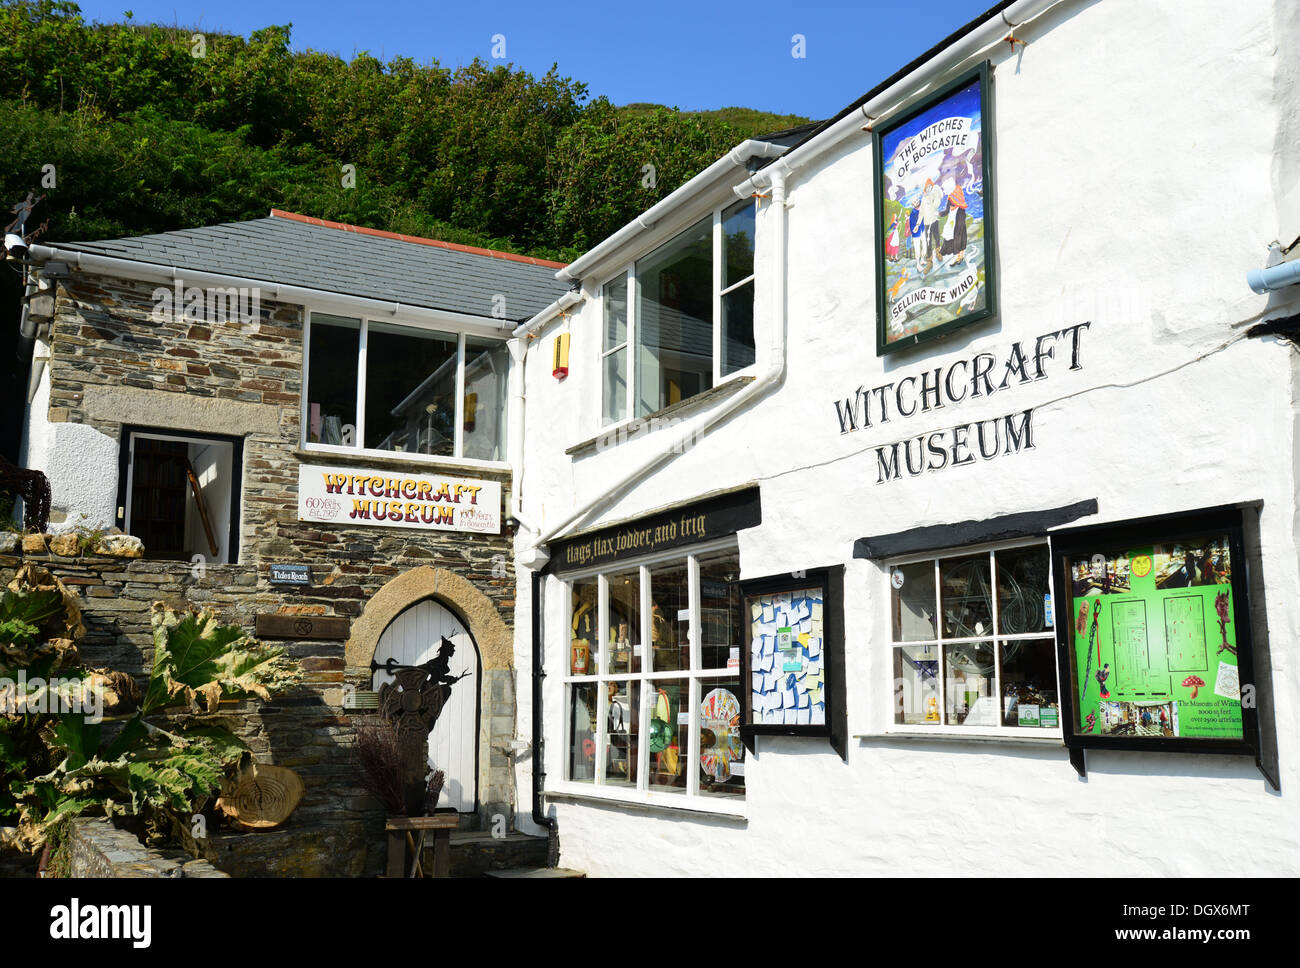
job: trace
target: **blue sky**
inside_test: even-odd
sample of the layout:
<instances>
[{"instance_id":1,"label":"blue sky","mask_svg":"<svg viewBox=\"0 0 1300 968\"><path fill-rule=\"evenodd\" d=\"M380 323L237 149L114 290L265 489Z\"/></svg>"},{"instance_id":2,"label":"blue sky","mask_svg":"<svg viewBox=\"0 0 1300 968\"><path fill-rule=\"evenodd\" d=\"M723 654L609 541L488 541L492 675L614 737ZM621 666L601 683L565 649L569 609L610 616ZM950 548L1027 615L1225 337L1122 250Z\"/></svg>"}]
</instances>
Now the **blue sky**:
<instances>
[{"instance_id":1,"label":"blue sky","mask_svg":"<svg viewBox=\"0 0 1300 968\"><path fill-rule=\"evenodd\" d=\"M479 56L490 60L495 33L506 38L506 60L539 75L557 62L561 73L587 83L592 96L603 94L617 105L644 100L692 109L738 106L827 118L944 37L995 4L993 0L931 0L924 4L862 0L857 3L713 3L703 0L687 3L654 0L604 3L473 2L447 3L393 0L79 0L85 19L115 23L130 9L136 20L242 33L272 24L293 23L293 47L334 52L349 58L361 50L386 58L398 55L455 66ZM804 35L806 58L792 57L794 34Z\"/></svg>"}]
</instances>

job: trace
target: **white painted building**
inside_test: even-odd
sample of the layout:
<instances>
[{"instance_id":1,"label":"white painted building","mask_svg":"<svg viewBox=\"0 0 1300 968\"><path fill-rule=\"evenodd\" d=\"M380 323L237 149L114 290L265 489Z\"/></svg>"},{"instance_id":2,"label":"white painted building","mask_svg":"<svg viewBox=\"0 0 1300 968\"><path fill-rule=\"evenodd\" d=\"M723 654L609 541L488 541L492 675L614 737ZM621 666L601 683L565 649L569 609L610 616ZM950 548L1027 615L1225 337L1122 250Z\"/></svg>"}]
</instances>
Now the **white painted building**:
<instances>
[{"instance_id":1,"label":"white painted building","mask_svg":"<svg viewBox=\"0 0 1300 968\"><path fill-rule=\"evenodd\" d=\"M1296 347L1282 335L1300 309L1300 285L1259 296L1245 282L1300 234L1300 10L1286 0L1023 1L985 15L792 148L750 141L556 276L581 288L517 330L527 348L512 407L519 576L515 656L522 672L541 653L541 692L518 697L520 734L541 698L543 811L559 826L562 864L594 875L1275 874L1300 870L1297 737L1297 504ZM990 317L896 352L879 353L873 134L986 60L990 68L985 184L968 180L997 219ZM833 570L819 618L790 604L785 628L807 619L826 654L795 645L798 674L823 674L810 707L795 696L794 725L845 715L842 757L827 737L760 735L741 759L729 715L754 687L744 626L764 620L764 599L734 600L729 583L784 575L792 589L811 585L819 567ZM1120 644L1122 594L1150 576L1157 606L1177 584L1231 583L1235 624L1188 605L1202 655L1175 658L1180 606L1167 604L1139 643L1146 663L1162 635L1161 674L1148 702L1104 701L1098 731L1149 749L1088 749L1085 777L1072 768L1064 738L1088 730L1065 714L1132 688L1131 650L1106 682L1095 616L1117 615L1100 637ZM1235 678L1234 654L1255 697L1237 731L1257 753L1182 752L1176 740L1195 736L1195 670ZM1135 520L1130 551L1088 571L1088 555L1061 575L1065 530ZM1217 508L1241 524L1240 544L1191 552L1171 514ZM1085 635L1094 616L1081 682L1059 683L1057 631ZM522 758L516 774L522 810L536 764ZM559 336L568 336L567 377L552 375ZM842 666L832 656L835 623L842 623ZM704 523L697 504L731 507Z\"/></svg>"}]
</instances>

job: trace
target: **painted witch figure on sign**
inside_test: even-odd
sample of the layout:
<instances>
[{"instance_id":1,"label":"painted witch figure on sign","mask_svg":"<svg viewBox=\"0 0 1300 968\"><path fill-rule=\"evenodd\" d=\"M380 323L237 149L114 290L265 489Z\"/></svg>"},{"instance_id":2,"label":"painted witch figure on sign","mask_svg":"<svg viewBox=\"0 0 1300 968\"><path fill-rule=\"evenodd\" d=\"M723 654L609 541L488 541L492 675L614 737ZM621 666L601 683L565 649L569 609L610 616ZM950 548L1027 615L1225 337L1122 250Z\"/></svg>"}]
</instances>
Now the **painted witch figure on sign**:
<instances>
[{"instance_id":1,"label":"painted witch figure on sign","mask_svg":"<svg viewBox=\"0 0 1300 968\"><path fill-rule=\"evenodd\" d=\"M990 147L987 140L988 67L986 63L915 108L878 126L873 133L877 251L877 352L886 353L992 315L994 308L993 263L993 231L990 190Z\"/></svg>"}]
</instances>

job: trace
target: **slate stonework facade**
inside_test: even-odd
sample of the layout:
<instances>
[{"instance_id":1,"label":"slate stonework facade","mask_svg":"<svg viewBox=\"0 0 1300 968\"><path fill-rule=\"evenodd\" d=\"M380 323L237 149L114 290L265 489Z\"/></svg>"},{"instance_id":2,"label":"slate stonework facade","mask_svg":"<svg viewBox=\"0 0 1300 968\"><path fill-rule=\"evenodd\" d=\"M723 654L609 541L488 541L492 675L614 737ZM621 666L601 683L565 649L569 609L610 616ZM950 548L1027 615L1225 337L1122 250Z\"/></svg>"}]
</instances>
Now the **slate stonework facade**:
<instances>
[{"instance_id":1,"label":"slate stonework facade","mask_svg":"<svg viewBox=\"0 0 1300 968\"><path fill-rule=\"evenodd\" d=\"M298 462L321 459L299 449L304 309L263 300L255 321L210 324L154 318L153 283L78 274L60 284L51 333L49 421L85 424L118 441L124 424L241 436L244 440L239 564L210 564L197 576L188 562L49 557L45 563L82 596L87 634L84 650L91 661L144 675L152 658L147 606L156 599L181 599L214 609L226 620L252 629L258 612L288 612L361 618L372 595L401 575L423 568L464 579L486 598L506 630L513 624L515 584L510 536L327 525L297 521ZM232 711L235 726L259 759L296 769L308 791L287 827L354 830L338 848L369 842L370 859L321 857L329 872L358 874L379 868L382 813L360 784L355 765L353 719L340 708L345 683L364 690L371 684L367 656L349 665L343 641L282 642L303 665L307 682L300 692L265 705ZM481 679L479 819L512 814L517 803L508 758L500 751L514 734L514 685L512 656L484 665ZM269 565L277 560L309 565L312 583L302 589L269 584ZM429 468L415 462L329 454L329 462L402 471ZM472 467L449 472L501 482L507 508L510 474ZM17 560L0 558L0 573L8 573ZM465 624L483 649L472 619ZM287 830L265 841L282 841Z\"/></svg>"}]
</instances>

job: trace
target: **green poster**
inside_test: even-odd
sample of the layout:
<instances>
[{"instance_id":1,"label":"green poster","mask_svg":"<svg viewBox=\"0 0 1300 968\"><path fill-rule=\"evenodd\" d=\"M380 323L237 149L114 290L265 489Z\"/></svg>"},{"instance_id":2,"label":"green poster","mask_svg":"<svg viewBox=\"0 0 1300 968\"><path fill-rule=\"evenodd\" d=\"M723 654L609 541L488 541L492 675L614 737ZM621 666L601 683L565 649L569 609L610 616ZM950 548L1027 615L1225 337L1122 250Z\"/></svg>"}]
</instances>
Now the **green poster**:
<instances>
[{"instance_id":1,"label":"green poster","mask_svg":"<svg viewBox=\"0 0 1300 968\"><path fill-rule=\"evenodd\" d=\"M1228 536L1220 536L1072 557L1068 564L1072 607L1064 620L1073 623L1074 692L1079 701L1075 734L1113 737L1242 739L1243 730Z\"/></svg>"}]
</instances>

